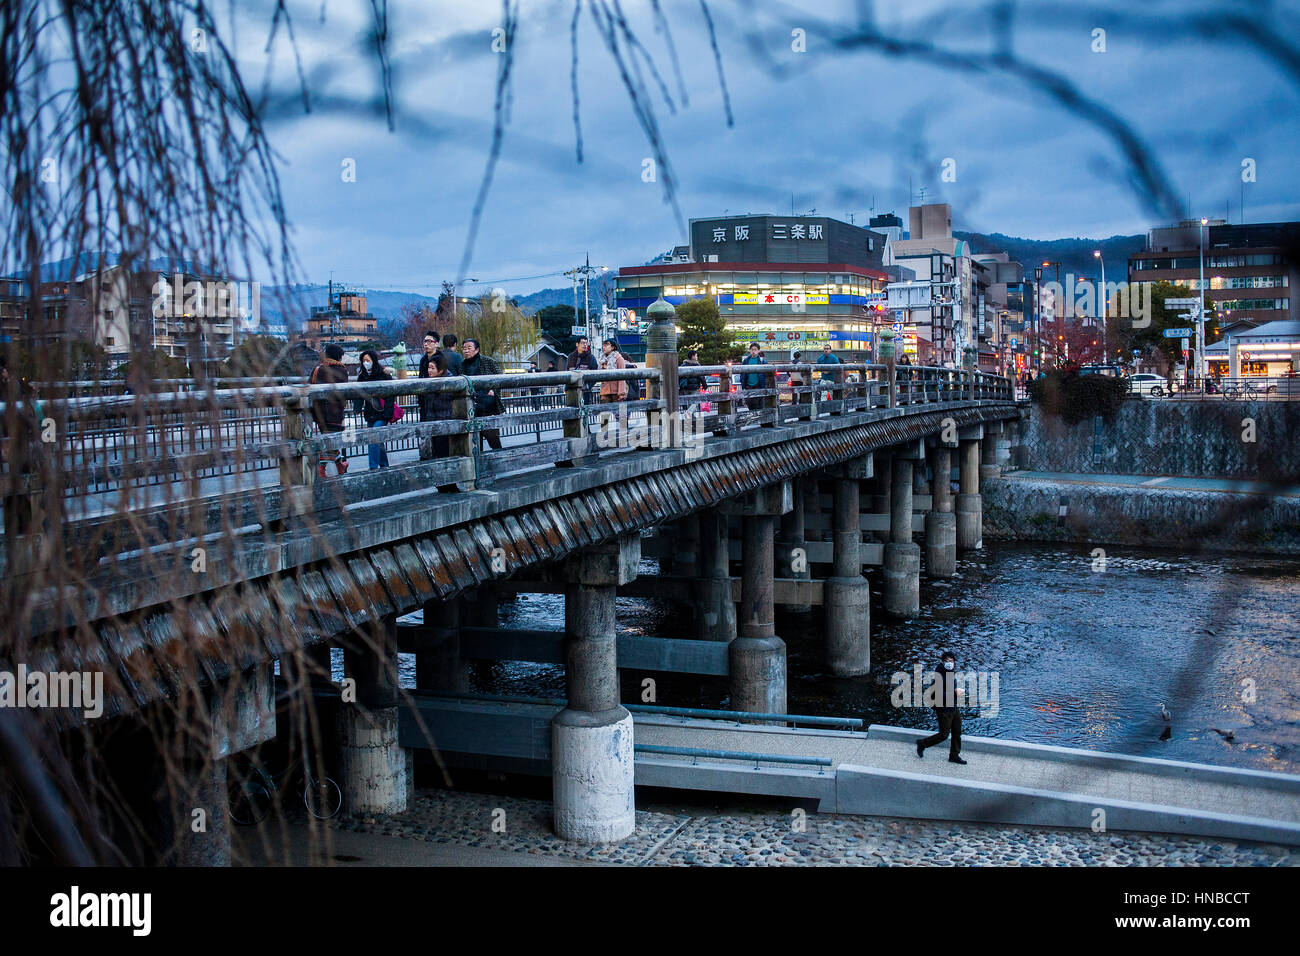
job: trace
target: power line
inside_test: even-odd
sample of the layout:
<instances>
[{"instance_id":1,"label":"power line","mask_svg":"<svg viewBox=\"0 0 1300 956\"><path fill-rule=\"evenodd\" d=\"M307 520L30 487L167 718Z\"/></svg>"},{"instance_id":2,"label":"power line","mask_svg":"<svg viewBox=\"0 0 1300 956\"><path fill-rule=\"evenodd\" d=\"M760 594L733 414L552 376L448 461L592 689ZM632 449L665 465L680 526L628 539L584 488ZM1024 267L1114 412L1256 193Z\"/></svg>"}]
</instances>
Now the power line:
<instances>
[{"instance_id":1,"label":"power line","mask_svg":"<svg viewBox=\"0 0 1300 956\"><path fill-rule=\"evenodd\" d=\"M563 271L519 277L503 278L497 278L486 280L475 280L474 284L478 285L499 284L533 280L542 278L559 277L567 274ZM441 282L412 283L394 282L381 282L369 279L366 284L368 288L377 288L381 286L401 289L441 287ZM462 280L466 283L470 280Z\"/></svg>"}]
</instances>

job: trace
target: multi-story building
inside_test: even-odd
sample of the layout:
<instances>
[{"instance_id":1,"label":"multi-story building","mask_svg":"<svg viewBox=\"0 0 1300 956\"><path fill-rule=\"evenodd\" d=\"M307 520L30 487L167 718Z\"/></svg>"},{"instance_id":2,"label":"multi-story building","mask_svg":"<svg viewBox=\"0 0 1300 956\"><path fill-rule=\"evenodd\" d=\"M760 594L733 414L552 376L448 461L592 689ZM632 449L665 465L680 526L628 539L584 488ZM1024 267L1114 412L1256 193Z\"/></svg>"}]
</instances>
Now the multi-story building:
<instances>
[{"instance_id":1,"label":"multi-story building","mask_svg":"<svg viewBox=\"0 0 1300 956\"><path fill-rule=\"evenodd\" d=\"M891 249L894 262L914 270L915 281L929 284L930 296L924 306L909 309L901 320L905 341L915 340L916 361L922 364L959 365L966 346L977 346L978 315L977 269L972 266L971 251L966 242L952 235L951 207L947 204L928 204L909 208L910 229L906 238L893 242Z\"/></svg>"},{"instance_id":2,"label":"multi-story building","mask_svg":"<svg viewBox=\"0 0 1300 956\"><path fill-rule=\"evenodd\" d=\"M1024 269L1021 263L1010 260L1006 252L976 254L972 259L976 323L974 339L977 344L978 365L982 370L1003 374L1025 371L1028 352L1024 337L1026 324L1024 278Z\"/></svg>"},{"instance_id":3,"label":"multi-story building","mask_svg":"<svg viewBox=\"0 0 1300 956\"><path fill-rule=\"evenodd\" d=\"M330 281L327 292L328 304L321 307L313 307L304 329L299 338L311 348L319 351L329 344L338 344L346 349L353 348L375 342L377 338L377 317L368 313L366 296L362 290Z\"/></svg>"},{"instance_id":4,"label":"multi-story building","mask_svg":"<svg viewBox=\"0 0 1300 956\"><path fill-rule=\"evenodd\" d=\"M1200 220L1186 220L1175 226L1151 229L1145 249L1129 257L1128 279L1131 283L1165 281L1197 289L1200 283L1201 255L1203 250L1207 319L1217 320L1219 332L1244 331L1270 322L1300 319L1300 305L1289 293L1300 274L1300 222L1230 225L1221 219L1211 219L1203 226Z\"/></svg>"},{"instance_id":5,"label":"multi-story building","mask_svg":"<svg viewBox=\"0 0 1300 956\"><path fill-rule=\"evenodd\" d=\"M206 274L152 269L129 272L123 265L113 265L65 278L51 278L40 283L40 316L28 317L26 303L21 304L21 326L8 333L13 339L23 339L36 346L47 346L60 341L81 341L101 347L111 363L120 364L138 353L157 350L192 365L196 361L219 361L227 356L238 340L238 295L232 291L238 284Z\"/></svg>"},{"instance_id":6,"label":"multi-story building","mask_svg":"<svg viewBox=\"0 0 1300 956\"><path fill-rule=\"evenodd\" d=\"M641 312L660 295L675 306L701 296L713 297L738 342L758 341L772 359L787 359L793 351L820 351L827 342L848 361L869 360L874 341L873 330L884 318L884 290L891 277L885 266L889 241L884 234L830 218L814 216L745 215L736 217L695 219L690 222L689 261L681 261L681 248L649 265L620 268L616 279L617 306Z\"/></svg>"}]
</instances>

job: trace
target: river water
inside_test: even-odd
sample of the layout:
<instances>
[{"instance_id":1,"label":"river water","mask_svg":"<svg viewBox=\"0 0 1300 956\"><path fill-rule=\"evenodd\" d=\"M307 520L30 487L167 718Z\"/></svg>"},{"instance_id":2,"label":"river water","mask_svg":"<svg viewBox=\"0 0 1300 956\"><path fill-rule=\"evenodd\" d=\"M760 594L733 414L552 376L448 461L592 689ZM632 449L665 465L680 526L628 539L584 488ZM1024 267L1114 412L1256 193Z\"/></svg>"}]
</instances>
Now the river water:
<instances>
[{"instance_id":1,"label":"river water","mask_svg":"<svg viewBox=\"0 0 1300 956\"><path fill-rule=\"evenodd\" d=\"M996 713L969 708L963 718L966 734L1300 774L1300 561L1233 556L1186 556L1151 550L1107 548L1104 570L1095 570L1091 548L988 543L981 553L960 559L954 580L921 583L921 616L911 621L889 621L879 611L878 572L869 573L873 583L872 674L862 678L836 679L823 665L822 614L777 614L777 633L788 643L788 708L791 713L860 717L869 722L933 729L933 713L922 707L893 707L891 676L920 664L929 672L945 649L956 653L958 670L984 672L988 688L997 674ZM474 665L471 689L486 693L549 697L565 695L561 666L501 661ZM623 701L639 702L645 676L654 676L656 703L669 706L727 708L726 680L685 675L623 673ZM622 632L664 637L691 637L689 609L663 600L619 598L617 624ZM539 593L500 601L501 627L563 629L563 598ZM645 560L642 573L656 572L655 561ZM1172 717L1167 724L1159 712L1163 702ZM1212 728L1233 732L1229 743Z\"/></svg>"}]
</instances>

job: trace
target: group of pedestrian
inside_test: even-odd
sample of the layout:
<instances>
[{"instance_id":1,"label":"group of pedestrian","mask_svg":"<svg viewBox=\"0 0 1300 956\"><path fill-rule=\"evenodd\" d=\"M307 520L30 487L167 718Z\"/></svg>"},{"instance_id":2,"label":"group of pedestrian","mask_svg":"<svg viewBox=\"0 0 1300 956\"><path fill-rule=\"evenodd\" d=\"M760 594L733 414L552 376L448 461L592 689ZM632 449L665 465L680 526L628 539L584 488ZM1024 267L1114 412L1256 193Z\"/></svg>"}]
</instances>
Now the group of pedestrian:
<instances>
[{"instance_id":1,"label":"group of pedestrian","mask_svg":"<svg viewBox=\"0 0 1300 956\"><path fill-rule=\"evenodd\" d=\"M768 387L766 374L761 372L745 372L741 378L741 386L744 391L760 390ZM749 343L748 353L740 364L747 366L769 364L758 343ZM824 388L828 388L841 382L843 373L840 369L818 368L817 373ZM814 364L821 366L836 366L844 364L842 359L835 354L830 344L826 343L823 347L821 355ZM805 382L801 371L796 370L791 373L789 385L793 388L800 388L812 383ZM752 410L760 409L762 405L762 397L750 397L745 399L746 407ZM802 361L804 357L800 351L794 351L791 355L791 364L809 364ZM796 393L794 401L798 404L801 400Z\"/></svg>"},{"instance_id":2,"label":"group of pedestrian","mask_svg":"<svg viewBox=\"0 0 1300 956\"><path fill-rule=\"evenodd\" d=\"M450 376L486 376L501 374L496 361L481 352L480 343L472 338L460 343L454 333L440 337L428 330L422 338L423 349L418 368L418 377L423 379ZM356 398L352 406L367 428L383 427L400 420L404 414L396 396ZM339 434L345 430L346 399L322 395L312 401L311 410L314 421L322 434ZM342 346L331 343L325 347L323 360L311 373L309 384L335 384L349 382ZM421 422L443 421L454 418L454 394L449 391L420 393L418 403ZM359 356L360 366L355 379L358 383L394 380L391 371L382 365L379 353L368 348ZM475 415L481 417L503 414L504 406L494 389L470 392ZM320 477L329 477L331 464L335 474L346 474L348 467L346 455L341 447L322 452L318 470ZM419 458L426 460L449 456L450 440L448 435L432 435L421 441ZM369 442L369 468L376 469L389 467L390 462L383 442ZM500 429L484 429L479 433L491 449L502 449Z\"/></svg>"}]
</instances>

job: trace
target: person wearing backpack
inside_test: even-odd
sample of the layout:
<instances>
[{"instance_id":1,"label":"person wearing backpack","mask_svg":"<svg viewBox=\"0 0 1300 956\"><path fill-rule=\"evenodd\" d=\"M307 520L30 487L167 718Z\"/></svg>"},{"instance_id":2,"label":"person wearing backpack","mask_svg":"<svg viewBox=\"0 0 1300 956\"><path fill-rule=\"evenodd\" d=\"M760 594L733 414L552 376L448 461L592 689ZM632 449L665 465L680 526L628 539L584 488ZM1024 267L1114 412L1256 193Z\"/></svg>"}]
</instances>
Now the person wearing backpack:
<instances>
[{"instance_id":1,"label":"person wearing backpack","mask_svg":"<svg viewBox=\"0 0 1300 956\"><path fill-rule=\"evenodd\" d=\"M373 397L355 400L355 410L363 419L368 428L385 426L396 419L399 409L395 397ZM393 380L391 373L381 365L378 353L369 349L362 352L360 358L360 369L355 380L359 383ZM369 468L374 469L390 467L385 445L381 442L371 442L369 446Z\"/></svg>"},{"instance_id":2,"label":"person wearing backpack","mask_svg":"<svg viewBox=\"0 0 1300 956\"><path fill-rule=\"evenodd\" d=\"M332 397L313 398L310 407L312 416L323 435L341 433L344 429L345 399ZM332 343L324 347L324 360L313 371L309 379L311 385L345 383L349 380L347 370L342 361L345 352L339 344ZM348 466L345 450L340 449L323 451L318 466L318 477L326 478L326 462L335 462L337 475L346 473Z\"/></svg>"}]
</instances>

